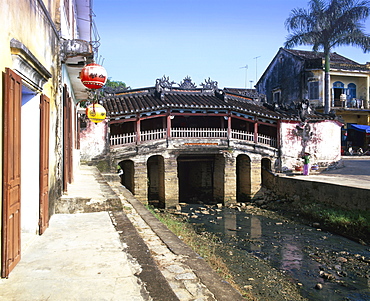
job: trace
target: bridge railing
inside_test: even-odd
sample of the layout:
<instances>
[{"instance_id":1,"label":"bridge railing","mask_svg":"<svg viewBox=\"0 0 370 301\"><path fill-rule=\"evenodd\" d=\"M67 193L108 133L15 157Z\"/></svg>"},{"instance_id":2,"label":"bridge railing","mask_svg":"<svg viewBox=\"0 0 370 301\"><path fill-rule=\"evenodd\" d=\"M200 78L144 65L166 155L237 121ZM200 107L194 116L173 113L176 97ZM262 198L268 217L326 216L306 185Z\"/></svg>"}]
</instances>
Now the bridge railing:
<instances>
[{"instance_id":1,"label":"bridge railing","mask_svg":"<svg viewBox=\"0 0 370 301\"><path fill-rule=\"evenodd\" d=\"M258 134L258 137L257 142L261 144L270 145L271 147L275 147L276 149L277 145L277 141L276 138L274 138L264 135Z\"/></svg>"},{"instance_id":2,"label":"bridge railing","mask_svg":"<svg viewBox=\"0 0 370 301\"><path fill-rule=\"evenodd\" d=\"M249 141L253 142L254 140L254 133L248 132L237 130L231 130L231 138L237 140Z\"/></svg>"},{"instance_id":3,"label":"bridge railing","mask_svg":"<svg viewBox=\"0 0 370 301\"><path fill-rule=\"evenodd\" d=\"M227 129L213 128L171 128L171 137L174 138L227 138Z\"/></svg>"},{"instance_id":4,"label":"bridge railing","mask_svg":"<svg viewBox=\"0 0 370 301\"><path fill-rule=\"evenodd\" d=\"M171 128L170 135L172 139L204 139L202 138L228 139L242 141L255 142L254 133L231 129L230 138L228 138L228 129L212 128ZM141 131L139 135L139 140L135 133L111 135L110 140L110 146L119 146L142 143L164 139L168 139L166 129L155 129L157 130ZM267 145L276 148L277 146L277 139L266 135L258 134L257 137L257 143Z\"/></svg>"},{"instance_id":5,"label":"bridge railing","mask_svg":"<svg viewBox=\"0 0 370 301\"><path fill-rule=\"evenodd\" d=\"M110 145L113 146L117 146L131 144L135 144L137 140L136 138L136 134L134 133L128 133L126 134L121 134L111 135L110 138Z\"/></svg>"},{"instance_id":6,"label":"bridge railing","mask_svg":"<svg viewBox=\"0 0 370 301\"><path fill-rule=\"evenodd\" d=\"M140 134L140 141L151 141L164 139L167 137L166 133L166 129L156 129L154 130L142 131Z\"/></svg>"}]
</instances>

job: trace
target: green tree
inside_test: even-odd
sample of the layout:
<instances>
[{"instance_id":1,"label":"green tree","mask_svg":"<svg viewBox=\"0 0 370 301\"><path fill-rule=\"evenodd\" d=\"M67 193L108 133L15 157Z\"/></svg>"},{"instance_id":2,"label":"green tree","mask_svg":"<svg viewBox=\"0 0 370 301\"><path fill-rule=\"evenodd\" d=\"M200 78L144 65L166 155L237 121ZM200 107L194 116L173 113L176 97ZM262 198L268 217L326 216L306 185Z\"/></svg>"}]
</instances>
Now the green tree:
<instances>
[{"instance_id":1,"label":"green tree","mask_svg":"<svg viewBox=\"0 0 370 301\"><path fill-rule=\"evenodd\" d=\"M125 83L121 81L114 81L109 78L108 78L106 82L105 87L118 88L127 88L126 83Z\"/></svg>"},{"instance_id":2,"label":"green tree","mask_svg":"<svg viewBox=\"0 0 370 301\"><path fill-rule=\"evenodd\" d=\"M330 80L330 53L334 47L349 45L362 48L364 52L370 51L370 36L363 31L364 27L363 23L370 14L370 5L369 1L363 0L311 0L308 4L310 9L297 8L292 10L288 18L285 23L285 25L289 33L285 43L285 48L291 48L298 45L312 45L314 51L322 50L325 57L325 67L324 112L327 114L330 110L330 96L329 92Z\"/></svg>"}]
</instances>

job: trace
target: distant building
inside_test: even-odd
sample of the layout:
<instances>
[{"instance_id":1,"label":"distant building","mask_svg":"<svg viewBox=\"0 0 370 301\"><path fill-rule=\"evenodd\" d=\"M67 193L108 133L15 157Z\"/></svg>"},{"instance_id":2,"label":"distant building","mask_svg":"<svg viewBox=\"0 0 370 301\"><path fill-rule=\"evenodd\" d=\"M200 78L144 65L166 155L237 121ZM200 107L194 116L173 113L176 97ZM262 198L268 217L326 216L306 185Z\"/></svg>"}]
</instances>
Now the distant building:
<instances>
[{"instance_id":1,"label":"distant building","mask_svg":"<svg viewBox=\"0 0 370 301\"><path fill-rule=\"evenodd\" d=\"M280 48L278 52L273 59L255 86L258 92L266 95L266 101L271 104L275 104L286 107L294 107L296 103L307 99L311 107L318 112L323 111L324 103L324 67L325 61L323 52L304 51ZM342 139L344 148L350 145L367 149L370 142L370 137L358 131L356 137L360 134L361 138L354 138L355 136L351 131L347 138L347 124L356 124L370 126L369 90L370 88L370 64L360 64L352 60L333 52L330 57L330 101L331 111L341 118L344 124Z\"/></svg>"}]
</instances>

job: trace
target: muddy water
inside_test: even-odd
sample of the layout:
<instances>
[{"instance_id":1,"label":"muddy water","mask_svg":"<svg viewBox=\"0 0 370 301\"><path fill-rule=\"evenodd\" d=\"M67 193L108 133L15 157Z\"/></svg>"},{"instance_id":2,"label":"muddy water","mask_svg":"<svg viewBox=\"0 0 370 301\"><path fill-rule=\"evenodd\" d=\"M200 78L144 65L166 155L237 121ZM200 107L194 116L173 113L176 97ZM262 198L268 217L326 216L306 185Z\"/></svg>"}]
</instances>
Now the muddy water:
<instances>
[{"instance_id":1,"label":"muddy water","mask_svg":"<svg viewBox=\"0 0 370 301\"><path fill-rule=\"evenodd\" d=\"M248 261L243 261L243 255L254 255L273 268L282 272L292 282L297 286L300 294L310 300L370 300L370 246L364 246L340 236L325 232L315 228L301 225L282 219L274 219L228 208L223 209L205 208L188 205L181 210L189 213L189 221L201 227L204 231L217 234L221 243L226 246L231 247L234 251L223 254L238 277L238 284L247 287L259 286L247 271L250 267ZM272 296L270 300L278 300Z\"/></svg>"}]
</instances>

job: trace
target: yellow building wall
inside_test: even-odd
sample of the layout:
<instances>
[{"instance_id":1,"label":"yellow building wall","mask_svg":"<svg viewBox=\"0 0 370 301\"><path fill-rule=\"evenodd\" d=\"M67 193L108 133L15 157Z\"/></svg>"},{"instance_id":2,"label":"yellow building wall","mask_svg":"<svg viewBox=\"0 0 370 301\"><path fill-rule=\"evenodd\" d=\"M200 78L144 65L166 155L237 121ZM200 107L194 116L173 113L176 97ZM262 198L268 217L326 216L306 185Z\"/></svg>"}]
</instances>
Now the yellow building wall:
<instances>
[{"instance_id":1,"label":"yellow building wall","mask_svg":"<svg viewBox=\"0 0 370 301\"><path fill-rule=\"evenodd\" d=\"M50 114L51 118L50 133L51 137L50 146L50 175L49 179L55 179L55 174L57 163L55 158L58 151L55 137L60 119L58 116L60 98L58 86L59 79L58 75L60 67L59 60L59 39L57 30L54 24L59 24L59 2L54 0L43 0L44 6L37 0L0 0L0 20L2 20L2 28L0 31L0 67L2 79L6 68L14 69L10 44L11 40L15 39L22 43L39 62L52 76L40 91L35 91L39 94L45 94L50 100ZM3 80L0 80L0 123L3 124L3 101L4 93ZM3 132L1 129L0 134L0 147L3 148ZM2 161L0 159L0 170L2 171ZM0 176L1 183L3 181L1 171ZM0 192L2 196L2 185L0 185ZM0 205L0 216L2 216L1 207ZM29 62L28 57L23 57Z\"/></svg>"}]
</instances>

